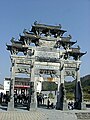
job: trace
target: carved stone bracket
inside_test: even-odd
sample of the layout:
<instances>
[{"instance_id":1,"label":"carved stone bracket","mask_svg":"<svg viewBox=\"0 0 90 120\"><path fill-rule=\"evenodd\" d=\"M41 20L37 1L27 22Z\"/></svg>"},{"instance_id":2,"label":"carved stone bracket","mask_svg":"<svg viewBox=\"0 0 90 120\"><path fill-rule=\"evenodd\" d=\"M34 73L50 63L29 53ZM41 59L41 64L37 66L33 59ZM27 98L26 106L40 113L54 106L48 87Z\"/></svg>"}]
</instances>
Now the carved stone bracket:
<instances>
[{"instance_id":1,"label":"carved stone bracket","mask_svg":"<svg viewBox=\"0 0 90 120\"><path fill-rule=\"evenodd\" d=\"M76 70L77 72L80 68L80 63L77 63Z\"/></svg>"},{"instance_id":2,"label":"carved stone bracket","mask_svg":"<svg viewBox=\"0 0 90 120\"><path fill-rule=\"evenodd\" d=\"M65 70L65 76L72 76L75 80L76 76L76 71L74 70Z\"/></svg>"}]
</instances>

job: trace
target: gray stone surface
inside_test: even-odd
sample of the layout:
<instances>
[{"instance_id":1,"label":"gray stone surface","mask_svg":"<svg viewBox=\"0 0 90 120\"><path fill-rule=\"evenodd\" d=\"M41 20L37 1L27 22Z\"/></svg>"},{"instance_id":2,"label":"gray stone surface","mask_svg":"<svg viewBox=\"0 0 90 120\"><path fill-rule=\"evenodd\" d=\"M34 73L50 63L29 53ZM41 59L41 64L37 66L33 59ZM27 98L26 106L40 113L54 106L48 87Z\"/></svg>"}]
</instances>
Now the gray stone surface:
<instances>
[{"instance_id":1,"label":"gray stone surface","mask_svg":"<svg viewBox=\"0 0 90 120\"><path fill-rule=\"evenodd\" d=\"M0 105L0 120L90 120L90 109L86 110L74 110L62 111L53 109L37 108L37 110L34 110L28 111L24 109L16 109L13 111L6 111L6 107L1 107Z\"/></svg>"}]
</instances>

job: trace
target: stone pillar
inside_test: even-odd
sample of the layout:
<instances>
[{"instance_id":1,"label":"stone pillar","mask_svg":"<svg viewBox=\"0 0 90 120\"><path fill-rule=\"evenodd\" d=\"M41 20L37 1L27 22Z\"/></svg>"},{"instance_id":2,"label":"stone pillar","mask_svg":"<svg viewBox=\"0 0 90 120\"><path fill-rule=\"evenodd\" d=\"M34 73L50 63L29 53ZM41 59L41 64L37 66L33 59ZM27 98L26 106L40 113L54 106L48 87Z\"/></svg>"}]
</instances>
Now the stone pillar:
<instances>
[{"instance_id":1,"label":"stone pillar","mask_svg":"<svg viewBox=\"0 0 90 120\"><path fill-rule=\"evenodd\" d=\"M32 87L33 90L31 96L30 111L31 110L36 110L37 108L37 80L34 75L34 67L31 75L31 81L33 81L33 89Z\"/></svg>"},{"instance_id":2,"label":"stone pillar","mask_svg":"<svg viewBox=\"0 0 90 120\"><path fill-rule=\"evenodd\" d=\"M12 67L11 71L11 75L10 88L10 102L9 100L7 110L12 111L14 110L14 91L15 77L15 66L16 62L15 61L15 57L14 59L12 55L11 57Z\"/></svg>"},{"instance_id":3,"label":"stone pillar","mask_svg":"<svg viewBox=\"0 0 90 120\"><path fill-rule=\"evenodd\" d=\"M80 76L80 72L79 68L80 70L79 66L80 68L80 63L77 63L76 74L76 80L75 93L75 109L80 109L78 110L85 109L86 109L86 106L83 101L83 93L81 85Z\"/></svg>"},{"instance_id":4,"label":"stone pillar","mask_svg":"<svg viewBox=\"0 0 90 120\"><path fill-rule=\"evenodd\" d=\"M57 101L56 105L56 109L61 110L67 110L68 108L67 102L66 99L66 95L64 83L64 78L65 72L64 63L65 62L61 61L60 72L60 83L58 87Z\"/></svg>"},{"instance_id":5,"label":"stone pillar","mask_svg":"<svg viewBox=\"0 0 90 120\"><path fill-rule=\"evenodd\" d=\"M33 68L31 68L30 72L31 70L31 73L30 78L31 76L30 81L31 82L30 85L30 97L31 95L30 100L30 104L28 105L29 109L28 107L29 112L31 110L36 110L37 108L37 81L34 74L34 66L33 64ZM32 82L34 84L31 85ZM32 62L34 63L34 61ZM29 106L30 106L30 107L29 108Z\"/></svg>"}]
</instances>

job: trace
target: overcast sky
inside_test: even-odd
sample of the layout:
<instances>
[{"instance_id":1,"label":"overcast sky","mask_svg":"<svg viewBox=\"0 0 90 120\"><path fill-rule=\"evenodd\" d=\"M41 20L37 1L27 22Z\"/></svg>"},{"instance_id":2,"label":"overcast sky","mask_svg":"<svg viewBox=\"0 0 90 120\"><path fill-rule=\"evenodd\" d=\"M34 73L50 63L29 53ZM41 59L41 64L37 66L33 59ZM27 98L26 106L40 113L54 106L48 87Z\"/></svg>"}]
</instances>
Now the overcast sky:
<instances>
[{"instance_id":1,"label":"overcast sky","mask_svg":"<svg viewBox=\"0 0 90 120\"><path fill-rule=\"evenodd\" d=\"M6 77L10 77L10 65L11 67L10 60L10 52L6 50L6 43L10 44L10 40L13 36L16 40L17 39L19 38L19 34L22 34L24 28L29 29L31 28L31 26L36 19L39 23L41 23L56 25L60 24L62 25L62 29L67 30L66 36L67 35L68 37L69 33L72 37L72 41L76 41L77 39L76 47L78 44L81 48L81 52L86 52L87 50L87 54L81 58L82 62L81 69L81 76L86 76L84 75L90 74L90 30L90 0L0 0L0 83L3 83L4 78Z\"/></svg>"}]
</instances>

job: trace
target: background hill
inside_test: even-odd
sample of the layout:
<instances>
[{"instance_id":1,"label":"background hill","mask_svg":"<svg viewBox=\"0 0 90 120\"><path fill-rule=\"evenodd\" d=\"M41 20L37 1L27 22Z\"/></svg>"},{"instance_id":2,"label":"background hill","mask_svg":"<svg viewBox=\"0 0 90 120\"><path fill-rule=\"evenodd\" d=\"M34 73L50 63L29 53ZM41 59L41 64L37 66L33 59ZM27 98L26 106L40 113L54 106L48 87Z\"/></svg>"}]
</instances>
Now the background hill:
<instances>
[{"instance_id":1,"label":"background hill","mask_svg":"<svg viewBox=\"0 0 90 120\"><path fill-rule=\"evenodd\" d=\"M84 96L84 100L90 100L90 75L85 75L87 76L81 77L81 83L83 91ZM73 81L69 82L71 81L67 82L65 80L65 86L67 99L74 99L75 83L76 81L75 80ZM42 86L42 90L52 91L56 91L58 86L56 83L50 82L45 82L47 81L43 82Z\"/></svg>"},{"instance_id":2,"label":"background hill","mask_svg":"<svg viewBox=\"0 0 90 120\"><path fill-rule=\"evenodd\" d=\"M89 92L90 92L90 75L87 75L81 78L81 83L84 90L84 91Z\"/></svg>"}]
</instances>

